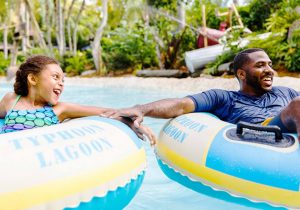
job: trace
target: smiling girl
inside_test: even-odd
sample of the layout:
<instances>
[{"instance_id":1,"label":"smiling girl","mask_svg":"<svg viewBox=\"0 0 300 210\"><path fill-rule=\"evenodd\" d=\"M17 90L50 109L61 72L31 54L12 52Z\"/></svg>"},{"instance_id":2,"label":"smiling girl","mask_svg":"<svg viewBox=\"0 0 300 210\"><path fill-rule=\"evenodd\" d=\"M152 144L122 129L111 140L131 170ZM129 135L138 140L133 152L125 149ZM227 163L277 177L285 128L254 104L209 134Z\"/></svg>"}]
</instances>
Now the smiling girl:
<instances>
[{"instance_id":1,"label":"smiling girl","mask_svg":"<svg viewBox=\"0 0 300 210\"><path fill-rule=\"evenodd\" d=\"M6 118L1 133L5 133L46 126L57 124L64 121L65 119L69 119L87 116L99 115L111 109L107 108L81 105L69 103L59 102L59 98L64 88L64 74L59 64L55 59L41 55L37 55L27 59L23 64L21 64L16 74L16 80L14 84L14 92L8 93L4 96L0 103L0 118ZM127 119L122 118L121 121L126 122L137 134L141 138L144 133L151 141L153 145L154 136L149 128L145 127L141 129L137 130L133 127L131 122Z\"/></svg>"}]
</instances>

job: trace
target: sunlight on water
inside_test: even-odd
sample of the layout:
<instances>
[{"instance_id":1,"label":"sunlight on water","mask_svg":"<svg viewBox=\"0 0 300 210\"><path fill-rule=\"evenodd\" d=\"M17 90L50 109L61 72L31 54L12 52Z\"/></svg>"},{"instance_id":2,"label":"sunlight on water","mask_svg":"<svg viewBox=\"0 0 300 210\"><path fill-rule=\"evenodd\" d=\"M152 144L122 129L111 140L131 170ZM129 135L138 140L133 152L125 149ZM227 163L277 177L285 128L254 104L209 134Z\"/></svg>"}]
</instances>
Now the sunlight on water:
<instances>
[{"instance_id":1,"label":"sunlight on water","mask_svg":"<svg viewBox=\"0 0 300 210\"><path fill-rule=\"evenodd\" d=\"M144 143L147 154L147 161L148 165L146 175L142 186L135 197L126 208L128 210L135 210L170 209L174 210L187 209L191 210L196 209L206 210L231 209L263 209L252 204L250 206L242 205L224 200L219 199L195 192L169 179L163 174L158 165L153 150L148 143ZM118 108L130 106L140 103L141 104L165 98L176 97L185 97L188 93L179 90L175 90L172 92L161 90L130 89L124 88L122 89L89 87L69 86L67 85L61 99L61 101L90 105L108 107ZM159 119L145 118L145 124L152 128L155 131L156 135L167 120ZM7 91L12 90L11 85L1 85L0 94L1 98Z\"/></svg>"}]
</instances>

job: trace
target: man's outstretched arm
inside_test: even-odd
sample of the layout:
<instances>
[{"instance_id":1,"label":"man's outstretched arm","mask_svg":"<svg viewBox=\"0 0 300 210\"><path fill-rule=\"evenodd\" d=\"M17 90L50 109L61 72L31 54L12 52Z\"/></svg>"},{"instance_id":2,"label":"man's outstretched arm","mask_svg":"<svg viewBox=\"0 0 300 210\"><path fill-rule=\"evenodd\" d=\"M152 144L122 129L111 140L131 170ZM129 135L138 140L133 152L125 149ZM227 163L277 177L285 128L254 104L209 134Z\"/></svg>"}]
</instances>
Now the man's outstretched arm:
<instances>
[{"instance_id":1,"label":"man's outstretched arm","mask_svg":"<svg viewBox=\"0 0 300 210\"><path fill-rule=\"evenodd\" d=\"M114 118L123 117L128 117L134 120L135 126L137 126L138 127L143 120L143 117L146 116L157 118L171 118L176 117L180 115L192 112L195 110L195 106L193 100L190 98L187 97L183 98L177 98L165 99L146 104L133 106L133 107L110 111L107 112L103 114L103 116L108 117Z\"/></svg>"}]
</instances>

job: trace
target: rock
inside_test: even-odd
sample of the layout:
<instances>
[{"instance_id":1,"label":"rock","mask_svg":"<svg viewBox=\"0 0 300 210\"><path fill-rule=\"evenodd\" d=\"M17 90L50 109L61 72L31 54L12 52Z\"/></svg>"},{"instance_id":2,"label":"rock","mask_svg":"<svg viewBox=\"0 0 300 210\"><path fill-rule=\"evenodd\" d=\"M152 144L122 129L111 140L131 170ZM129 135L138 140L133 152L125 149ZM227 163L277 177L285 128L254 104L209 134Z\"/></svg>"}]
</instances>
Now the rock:
<instances>
[{"instance_id":1,"label":"rock","mask_svg":"<svg viewBox=\"0 0 300 210\"><path fill-rule=\"evenodd\" d=\"M288 33L288 40L292 40L291 39L293 35L293 33L294 31L299 29L300 27L300 20L295 20L289 28ZM300 12L300 5L299 7L299 14Z\"/></svg>"},{"instance_id":2,"label":"rock","mask_svg":"<svg viewBox=\"0 0 300 210\"><path fill-rule=\"evenodd\" d=\"M233 73L233 65L232 67L233 63L231 62L227 62L229 63L225 63L218 66L218 69L217 67L218 72L223 73L227 72L229 73Z\"/></svg>"},{"instance_id":3,"label":"rock","mask_svg":"<svg viewBox=\"0 0 300 210\"><path fill-rule=\"evenodd\" d=\"M300 6L297 6L295 9L295 10L299 15L300 13Z\"/></svg>"},{"instance_id":4,"label":"rock","mask_svg":"<svg viewBox=\"0 0 300 210\"><path fill-rule=\"evenodd\" d=\"M184 78L188 76L188 74L187 72L183 72L179 70L141 70L137 72L136 76L141 77L167 77L180 78Z\"/></svg>"},{"instance_id":5,"label":"rock","mask_svg":"<svg viewBox=\"0 0 300 210\"><path fill-rule=\"evenodd\" d=\"M85 77L89 77L97 75L96 74L96 70L86 70L88 71L83 71L81 74L81 76Z\"/></svg>"}]
</instances>

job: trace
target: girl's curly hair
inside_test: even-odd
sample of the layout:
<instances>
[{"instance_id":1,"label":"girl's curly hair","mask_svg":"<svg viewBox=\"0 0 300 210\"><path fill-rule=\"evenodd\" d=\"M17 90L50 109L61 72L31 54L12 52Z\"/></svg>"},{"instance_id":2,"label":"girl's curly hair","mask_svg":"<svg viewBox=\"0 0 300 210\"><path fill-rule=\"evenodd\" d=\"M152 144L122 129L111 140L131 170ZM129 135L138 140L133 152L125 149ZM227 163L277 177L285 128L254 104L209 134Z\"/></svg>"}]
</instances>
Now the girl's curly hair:
<instances>
[{"instance_id":1,"label":"girl's curly hair","mask_svg":"<svg viewBox=\"0 0 300 210\"><path fill-rule=\"evenodd\" d=\"M46 65L51 64L55 64L59 65L58 61L50 57L45 56L41 55L37 55L30 57L23 63L20 66L16 73L16 77L14 85L14 91L17 95L26 96L28 95L28 85L27 78L29 74L31 74L38 75L44 68L45 70Z\"/></svg>"}]
</instances>

